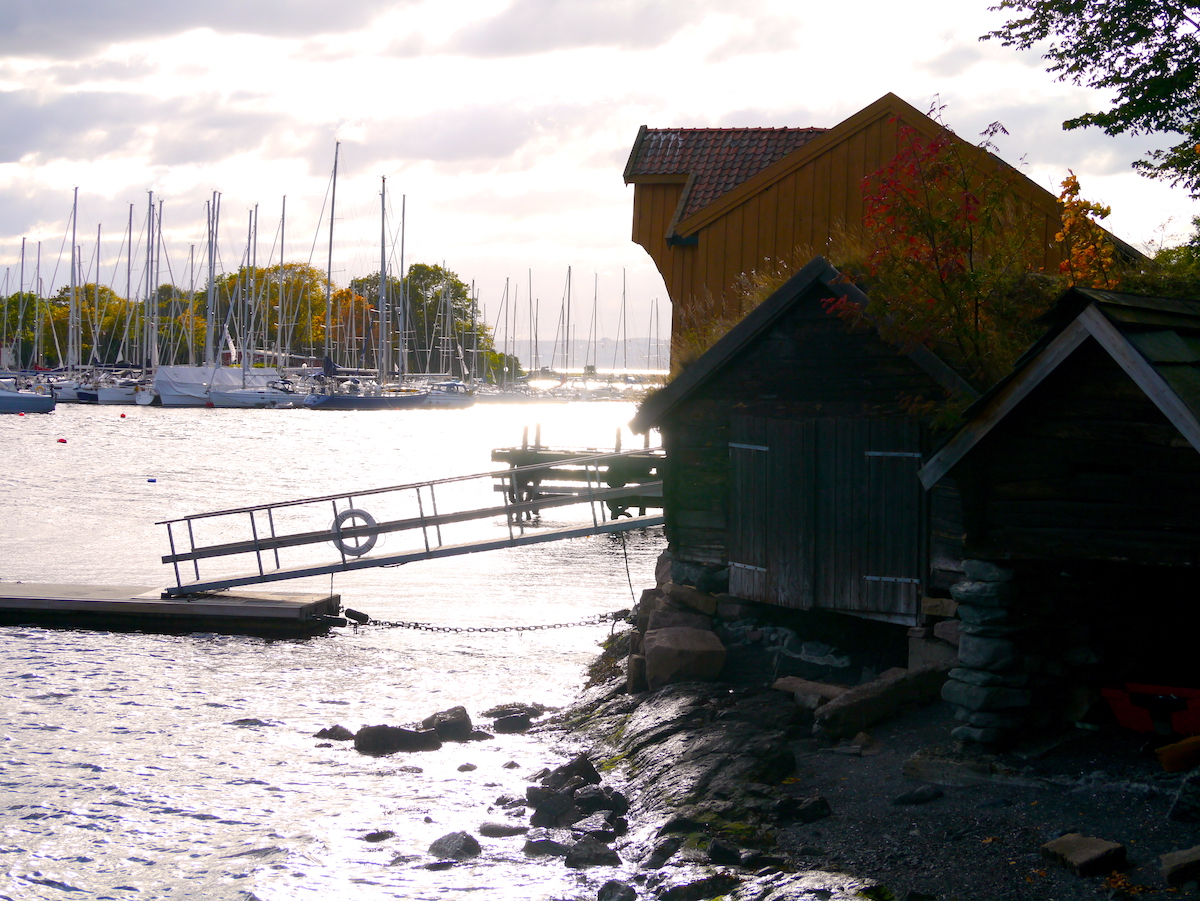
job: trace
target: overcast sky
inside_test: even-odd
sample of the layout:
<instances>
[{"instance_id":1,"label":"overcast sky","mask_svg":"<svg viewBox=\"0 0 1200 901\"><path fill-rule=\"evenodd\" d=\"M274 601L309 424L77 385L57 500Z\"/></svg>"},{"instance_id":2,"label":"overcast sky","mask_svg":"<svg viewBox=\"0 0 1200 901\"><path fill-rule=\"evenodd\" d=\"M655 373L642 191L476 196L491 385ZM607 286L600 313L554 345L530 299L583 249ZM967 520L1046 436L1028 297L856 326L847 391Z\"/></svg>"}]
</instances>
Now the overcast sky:
<instances>
[{"instance_id":1,"label":"overcast sky","mask_svg":"<svg viewBox=\"0 0 1200 901\"><path fill-rule=\"evenodd\" d=\"M397 241L402 194L407 197L406 262L443 262L471 283L494 320L508 277L524 309L529 273L541 306L542 338L557 315L568 265L573 267L576 302L588 303L598 282L602 334L615 335L623 270L628 276L630 334L645 334L652 299L667 294L647 254L630 241L632 188L623 185L622 170L639 126L832 126L890 90L922 110L940 97L947 123L970 140L996 119L1011 133L999 140L1000 154L1050 191L1073 168L1087 197L1113 205L1109 229L1138 246L1185 235L1195 208L1183 192L1132 174L1129 165L1157 141L1060 130L1062 120L1101 107L1103 97L1052 80L1036 53L1020 54L977 37L1003 22L982 0L796 2L789 0L351 0L6 0L0 8L0 265L10 270L4 292L15 291L21 238L27 238L26 284L39 240L46 290L67 281L72 188L79 187L78 242L94 279L96 231L101 226L100 278L125 294L125 264L121 248L132 202L136 244L144 226L148 190L162 203L172 281L187 286L189 246L195 245L198 285L205 240L204 201L221 192L220 256L226 269L235 269L245 251L248 210L259 204L259 264L277 261L282 198L287 197L286 258L325 266L329 223L321 221L337 141L341 141L333 264L336 283L379 270L379 178L389 180L389 241Z\"/></svg>"}]
</instances>

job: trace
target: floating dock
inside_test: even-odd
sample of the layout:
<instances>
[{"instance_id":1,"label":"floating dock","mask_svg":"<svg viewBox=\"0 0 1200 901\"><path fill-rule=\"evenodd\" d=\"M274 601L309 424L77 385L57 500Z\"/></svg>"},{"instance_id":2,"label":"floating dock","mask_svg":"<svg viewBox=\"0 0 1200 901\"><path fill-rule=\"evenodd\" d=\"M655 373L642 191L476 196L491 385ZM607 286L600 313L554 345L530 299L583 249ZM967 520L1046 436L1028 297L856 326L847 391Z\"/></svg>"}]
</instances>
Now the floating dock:
<instances>
[{"instance_id":1,"label":"floating dock","mask_svg":"<svg viewBox=\"0 0 1200 901\"><path fill-rule=\"evenodd\" d=\"M321 593L230 591L226 590L170 597L161 590L138 586L101 586L66 584L0 583L0 625L33 624L63 628L170 633L208 632L286 637L296 637L326 632L331 626L346 624L340 617L341 595Z\"/></svg>"}]
</instances>

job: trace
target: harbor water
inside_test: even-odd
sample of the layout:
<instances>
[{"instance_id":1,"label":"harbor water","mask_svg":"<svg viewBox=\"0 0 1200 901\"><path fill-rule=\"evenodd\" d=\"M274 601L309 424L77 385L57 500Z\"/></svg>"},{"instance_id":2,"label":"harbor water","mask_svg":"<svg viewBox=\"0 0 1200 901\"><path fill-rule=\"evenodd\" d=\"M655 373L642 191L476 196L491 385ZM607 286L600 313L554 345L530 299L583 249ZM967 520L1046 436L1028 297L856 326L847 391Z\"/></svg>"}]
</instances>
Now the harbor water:
<instances>
[{"instance_id":1,"label":"harbor water","mask_svg":"<svg viewBox=\"0 0 1200 901\"><path fill-rule=\"evenodd\" d=\"M371 758L312 736L330 725L405 724L460 703L476 718L492 705L515 701L560 706L577 694L607 625L520 632L442 632L367 626L302 641L206 634L174 636L5 626L0 635L0 899L308 899L590 898L613 870L574 872L557 860L526 859L519 839L481 839L481 857L438 872L426 869L429 842L448 832L507 818L492 802L501 794L523 794L528 774L557 760L549 741L534 735L446 745L440 751ZM635 408L626 402L479 406L463 410L344 412L61 406L51 415L1 417L0 581L167 586L174 576L159 560L168 550L162 521L194 513L488 471L492 447L519 444L524 425L549 443L609 450ZM375 619L467 628L572 622L632 605L633 595L651 583L662 531L649 529L267 585L272 590L331 590ZM590 515L582 511L553 513L557 525ZM642 442L625 431L626 448Z\"/></svg>"}]
</instances>

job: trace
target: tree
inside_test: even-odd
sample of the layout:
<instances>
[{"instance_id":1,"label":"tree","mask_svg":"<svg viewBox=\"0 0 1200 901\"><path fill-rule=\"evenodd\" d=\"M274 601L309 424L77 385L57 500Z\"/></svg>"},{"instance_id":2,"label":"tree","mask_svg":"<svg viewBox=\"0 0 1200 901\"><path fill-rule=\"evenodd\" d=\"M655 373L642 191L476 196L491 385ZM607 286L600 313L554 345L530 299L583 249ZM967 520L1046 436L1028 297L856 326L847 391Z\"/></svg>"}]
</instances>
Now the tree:
<instances>
[{"instance_id":1,"label":"tree","mask_svg":"<svg viewBox=\"0 0 1200 901\"><path fill-rule=\"evenodd\" d=\"M929 139L907 124L898 128L900 151L886 166L864 180L864 247L830 248L835 263L872 298L867 312L846 300L830 303L831 309L850 322L872 325L886 339L908 348L924 345L934 349L976 387L983 390L1003 375L1040 331L1034 320L1048 306L1061 283L1038 272L1046 251L1036 243L1042 228L1033 226L1015 190L1016 172L993 158L990 138L1004 129L997 123L988 129L980 146L969 145L944 128ZM930 115L941 124L936 108Z\"/></svg>"},{"instance_id":2,"label":"tree","mask_svg":"<svg viewBox=\"0 0 1200 901\"><path fill-rule=\"evenodd\" d=\"M1193 197L1200 197L1200 13L1200 4L1160 0L1004 0L992 11L1013 11L1017 17L984 37L1024 51L1049 39L1043 54L1050 73L1058 73L1058 80L1113 93L1110 109L1081 115L1063 122L1063 128L1098 127L1111 136L1123 134L1175 134L1182 139L1166 149L1154 150L1133 165L1143 174L1185 187Z\"/></svg>"},{"instance_id":3,"label":"tree","mask_svg":"<svg viewBox=\"0 0 1200 901\"><path fill-rule=\"evenodd\" d=\"M1077 177L1071 171L1063 182L1059 199L1062 205L1062 227L1054 238L1064 252L1059 271L1066 278L1066 284L1114 290L1121 280L1114 244L1098 223L1111 214L1111 208L1082 198Z\"/></svg>"}]
</instances>

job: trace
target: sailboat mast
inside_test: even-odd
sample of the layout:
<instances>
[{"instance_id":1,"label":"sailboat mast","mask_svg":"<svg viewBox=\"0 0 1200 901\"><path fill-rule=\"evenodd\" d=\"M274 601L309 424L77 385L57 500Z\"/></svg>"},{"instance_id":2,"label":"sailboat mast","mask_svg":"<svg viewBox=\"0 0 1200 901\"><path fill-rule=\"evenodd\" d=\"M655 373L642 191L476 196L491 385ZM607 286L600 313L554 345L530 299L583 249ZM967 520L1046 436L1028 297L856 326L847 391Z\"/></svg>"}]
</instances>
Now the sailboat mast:
<instances>
[{"instance_id":1,"label":"sailboat mast","mask_svg":"<svg viewBox=\"0 0 1200 901\"><path fill-rule=\"evenodd\" d=\"M332 360L332 266L333 244L333 231L335 211L338 162L340 142L335 142L335 157L332 178L327 266L325 333L324 355Z\"/></svg>"},{"instance_id":2,"label":"sailboat mast","mask_svg":"<svg viewBox=\"0 0 1200 901\"><path fill-rule=\"evenodd\" d=\"M286 194L282 199L282 205L280 227L280 253L276 339L277 343L277 366L282 373L290 361L285 356L285 347L290 348L290 332L285 332L286 308L284 287L285 273L285 252ZM285 334L288 335L285 343Z\"/></svg>"},{"instance_id":3,"label":"sailboat mast","mask_svg":"<svg viewBox=\"0 0 1200 901\"><path fill-rule=\"evenodd\" d=\"M378 299L379 336L377 365L380 383L385 384L391 377L391 333L390 328L391 320L388 299L386 233L386 176L381 176L381 230Z\"/></svg>"},{"instance_id":4,"label":"sailboat mast","mask_svg":"<svg viewBox=\"0 0 1200 901\"><path fill-rule=\"evenodd\" d=\"M219 230L219 217L220 195L214 191L211 201L207 205L207 221L208 227L207 242L208 264L208 278L206 304L206 337L205 366L214 366L218 364L216 325L217 305L215 275L216 243Z\"/></svg>"},{"instance_id":5,"label":"sailboat mast","mask_svg":"<svg viewBox=\"0 0 1200 901\"><path fill-rule=\"evenodd\" d=\"M72 220L70 289L67 344L67 365L69 370L74 370L79 364L79 305L77 291L76 264L76 246L77 232L76 228L78 197L78 187L75 186L72 213Z\"/></svg>"},{"instance_id":6,"label":"sailboat mast","mask_svg":"<svg viewBox=\"0 0 1200 901\"><path fill-rule=\"evenodd\" d=\"M406 195L402 195L400 242L400 269L401 287L400 308L398 312L398 373L402 381L407 372L407 332L409 287L405 263L406 200Z\"/></svg>"}]
</instances>

